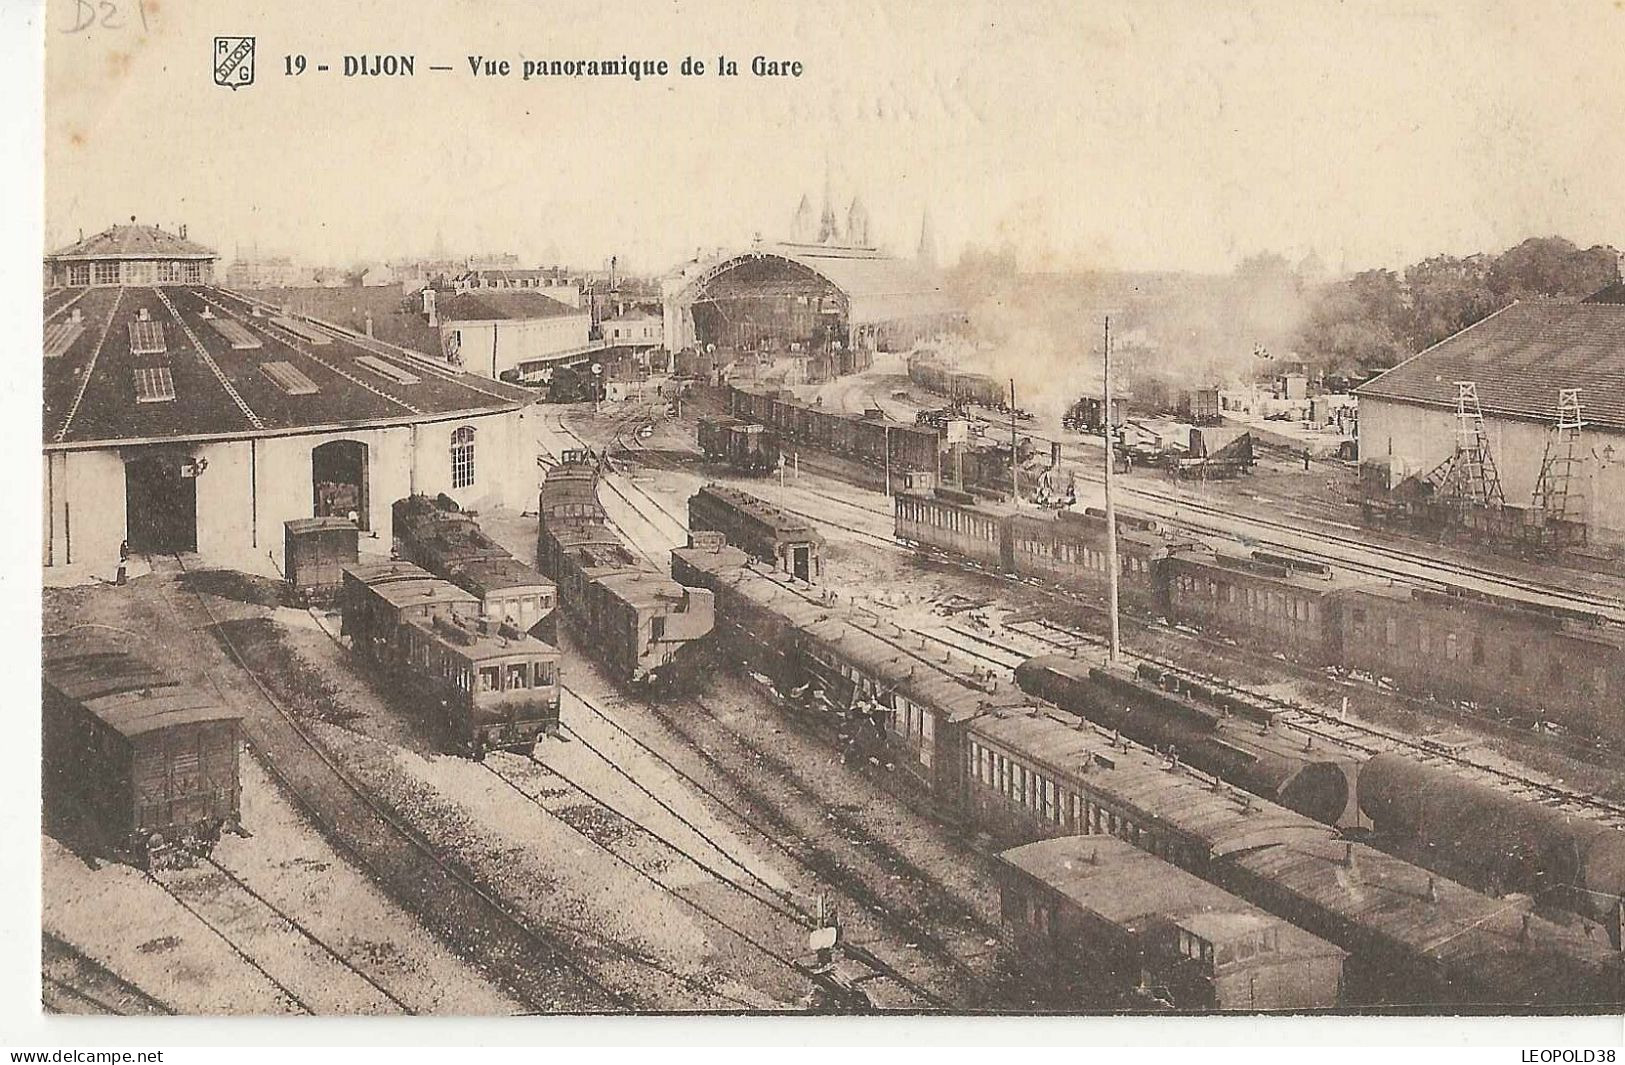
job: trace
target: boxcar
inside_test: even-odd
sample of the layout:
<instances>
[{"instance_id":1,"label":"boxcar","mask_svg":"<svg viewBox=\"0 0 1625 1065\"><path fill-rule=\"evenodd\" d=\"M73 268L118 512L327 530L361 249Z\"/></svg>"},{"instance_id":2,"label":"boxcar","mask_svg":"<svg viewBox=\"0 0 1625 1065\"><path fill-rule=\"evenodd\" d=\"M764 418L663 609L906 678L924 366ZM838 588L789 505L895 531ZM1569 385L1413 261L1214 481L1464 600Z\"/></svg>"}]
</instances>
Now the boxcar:
<instances>
[{"instance_id":1,"label":"boxcar","mask_svg":"<svg viewBox=\"0 0 1625 1065\"><path fill-rule=\"evenodd\" d=\"M1028 844L999 854L1002 926L1006 942L1016 956L1014 968L1030 980L1045 1006L1063 1010L1159 1007L1184 1011L1264 1011L1325 1009L1341 1005L1343 950L1119 839L1097 836L1070 836Z\"/></svg>"},{"instance_id":2,"label":"boxcar","mask_svg":"<svg viewBox=\"0 0 1625 1065\"><path fill-rule=\"evenodd\" d=\"M689 528L696 531L712 530L722 533L728 542L743 549L747 554L803 581L815 581L821 576L823 536L809 523L742 490L712 483L690 497L688 506Z\"/></svg>"},{"instance_id":3,"label":"boxcar","mask_svg":"<svg viewBox=\"0 0 1625 1065\"><path fill-rule=\"evenodd\" d=\"M355 523L345 519L329 517L288 520L285 524L284 576L296 600L308 603L329 603L338 597L343 583L343 566L357 562L359 529Z\"/></svg>"},{"instance_id":4,"label":"boxcar","mask_svg":"<svg viewBox=\"0 0 1625 1065\"><path fill-rule=\"evenodd\" d=\"M240 815L239 714L221 705L216 697L184 685L128 653L97 647L47 649L43 659L43 743L47 808L77 816L95 849L145 868L181 863L210 851L224 829L238 827Z\"/></svg>"}]
</instances>

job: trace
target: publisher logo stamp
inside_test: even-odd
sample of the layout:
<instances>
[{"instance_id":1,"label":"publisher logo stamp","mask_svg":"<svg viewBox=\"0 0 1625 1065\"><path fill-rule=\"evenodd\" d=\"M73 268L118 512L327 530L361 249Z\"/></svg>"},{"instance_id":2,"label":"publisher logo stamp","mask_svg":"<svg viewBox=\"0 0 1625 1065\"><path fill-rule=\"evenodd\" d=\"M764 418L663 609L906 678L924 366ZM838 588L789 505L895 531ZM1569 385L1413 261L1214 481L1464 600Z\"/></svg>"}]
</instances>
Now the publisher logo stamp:
<instances>
[{"instance_id":1,"label":"publisher logo stamp","mask_svg":"<svg viewBox=\"0 0 1625 1065\"><path fill-rule=\"evenodd\" d=\"M214 37L213 61L214 65L214 81L218 85L235 89L253 84L255 72L255 37Z\"/></svg>"}]
</instances>

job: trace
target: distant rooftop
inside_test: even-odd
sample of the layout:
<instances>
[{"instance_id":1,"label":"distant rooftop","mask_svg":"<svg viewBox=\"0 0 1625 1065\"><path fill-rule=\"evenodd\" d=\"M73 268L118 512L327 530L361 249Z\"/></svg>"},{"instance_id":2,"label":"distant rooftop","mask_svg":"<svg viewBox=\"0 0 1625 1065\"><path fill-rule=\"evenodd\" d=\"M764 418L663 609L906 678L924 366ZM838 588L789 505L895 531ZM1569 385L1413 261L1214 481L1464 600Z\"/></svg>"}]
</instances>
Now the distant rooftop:
<instances>
[{"instance_id":1,"label":"distant rooftop","mask_svg":"<svg viewBox=\"0 0 1625 1065\"><path fill-rule=\"evenodd\" d=\"M537 319L570 315L585 315L588 311L569 305L538 292L499 289L441 295L436 306L440 318L447 321L484 321L518 319Z\"/></svg>"},{"instance_id":2,"label":"distant rooftop","mask_svg":"<svg viewBox=\"0 0 1625 1065\"><path fill-rule=\"evenodd\" d=\"M179 236L154 226L130 224L112 226L46 256L47 261L97 260L131 258L189 259L212 260L219 258L217 252L184 238L184 226Z\"/></svg>"}]
</instances>

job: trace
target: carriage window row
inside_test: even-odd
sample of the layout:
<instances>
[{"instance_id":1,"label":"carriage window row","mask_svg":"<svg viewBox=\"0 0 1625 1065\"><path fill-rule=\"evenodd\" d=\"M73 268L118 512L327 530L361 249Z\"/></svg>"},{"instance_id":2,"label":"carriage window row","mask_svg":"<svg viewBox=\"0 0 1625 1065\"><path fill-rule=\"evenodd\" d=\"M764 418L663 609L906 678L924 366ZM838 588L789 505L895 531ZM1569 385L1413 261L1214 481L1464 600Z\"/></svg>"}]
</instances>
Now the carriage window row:
<instances>
[{"instance_id":1,"label":"carriage window row","mask_svg":"<svg viewBox=\"0 0 1625 1065\"><path fill-rule=\"evenodd\" d=\"M1423 658L1441 649L1446 662L1459 662L1463 657L1463 636L1454 632L1444 632L1442 642L1435 642L1427 625L1417 622L1417 652ZM1504 660L1507 674L1524 677L1529 671L1524 647L1512 643L1506 649ZM1547 658L1544 681L1562 689L1569 665L1559 656L1554 654ZM1484 665L1490 658L1483 636L1472 633L1467 642L1467 656L1473 665ZM1400 645L1399 618L1384 615L1381 619L1384 645L1396 648ZM1350 613L1350 628L1355 640L1363 640L1367 635L1367 619L1365 610L1353 609ZM1606 667L1595 667L1592 672L1589 685L1595 695L1606 695L1608 688L1608 671Z\"/></svg>"},{"instance_id":2,"label":"carriage window row","mask_svg":"<svg viewBox=\"0 0 1625 1065\"><path fill-rule=\"evenodd\" d=\"M1011 802L1030 810L1043 820L1082 834L1113 835L1172 862L1184 862L1189 858L1184 849L1145 829L1128 817L1081 794L974 740L967 740L969 773L976 781L1002 795Z\"/></svg>"},{"instance_id":3,"label":"carriage window row","mask_svg":"<svg viewBox=\"0 0 1625 1065\"><path fill-rule=\"evenodd\" d=\"M900 500L898 504L900 514L904 520L971 535L990 541L998 539L997 521L982 516L970 514L954 508L941 507L912 500Z\"/></svg>"},{"instance_id":4,"label":"carriage window row","mask_svg":"<svg viewBox=\"0 0 1625 1065\"><path fill-rule=\"evenodd\" d=\"M1314 624L1319 621L1319 606L1314 601L1285 593L1251 586L1240 586L1210 579L1180 574L1172 579L1175 587L1182 591L1227 604L1239 604L1245 611Z\"/></svg>"},{"instance_id":5,"label":"carriage window row","mask_svg":"<svg viewBox=\"0 0 1625 1065\"><path fill-rule=\"evenodd\" d=\"M1107 571L1107 555L1105 551L1081 545L1075 542L1024 538L1016 541L1016 550L1029 555L1054 558L1060 562L1082 563L1085 568L1102 573ZM1128 574L1147 574L1150 569L1150 560L1119 553L1119 571Z\"/></svg>"}]
</instances>

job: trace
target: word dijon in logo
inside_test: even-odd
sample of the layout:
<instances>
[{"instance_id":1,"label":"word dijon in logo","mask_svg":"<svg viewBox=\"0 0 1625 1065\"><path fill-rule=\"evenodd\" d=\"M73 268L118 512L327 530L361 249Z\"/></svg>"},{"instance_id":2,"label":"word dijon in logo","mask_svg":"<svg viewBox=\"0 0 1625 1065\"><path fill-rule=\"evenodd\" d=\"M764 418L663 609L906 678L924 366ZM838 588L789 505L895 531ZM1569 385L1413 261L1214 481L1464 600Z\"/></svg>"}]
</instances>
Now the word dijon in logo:
<instances>
[{"instance_id":1,"label":"word dijon in logo","mask_svg":"<svg viewBox=\"0 0 1625 1065\"><path fill-rule=\"evenodd\" d=\"M253 84L255 72L255 38L251 36L214 37L213 58L215 84L235 89Z\"/></svg>"}]
</instances>

